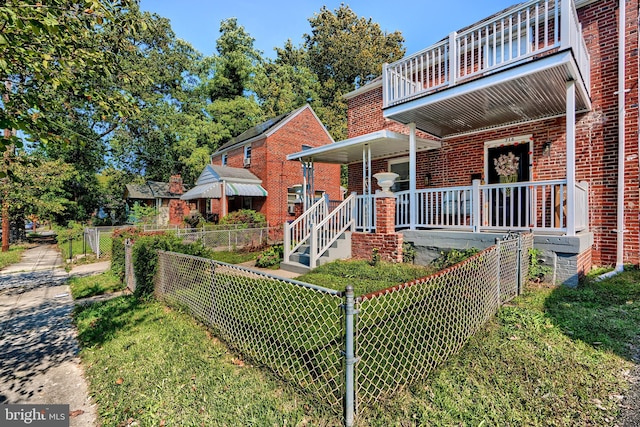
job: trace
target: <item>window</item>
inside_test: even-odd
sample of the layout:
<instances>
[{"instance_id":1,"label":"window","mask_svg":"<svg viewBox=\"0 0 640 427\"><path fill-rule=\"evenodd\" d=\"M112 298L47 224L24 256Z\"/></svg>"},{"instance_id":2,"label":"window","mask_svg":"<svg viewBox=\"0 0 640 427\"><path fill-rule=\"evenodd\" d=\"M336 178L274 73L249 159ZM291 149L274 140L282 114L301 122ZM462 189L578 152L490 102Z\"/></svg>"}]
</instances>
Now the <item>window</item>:
<instances>
[{"instance_id":1,"label":"window","mask_svg":"<svg viewBox=\"0 0 640 427\"><path fill-rule=\"evenodd\" d=\"M248 145L244 147L244 158L245 162L248 161L250 162L251 158L251 145Z\"/></svg>"},{"instance_id":2,"label":"window","mask_svg":"<svg viewBox=\"0 0 640 427\"><path fill-rule=\"evenodd\" d=\"M409 184L410 177L409 176L409 162L408 158L403 158L399 159L389 160L389 171L396 173L399 175L391 189L394 192L408 190L410 185Z\"/></svg>"},{"instance_id":3,"label":"window","mask_svg":"<svg viewBox=\"0 0 640 427\"><path fill-rule=\"evenodd\" d=\"M226 154L222 154L221 159L221 165L223 166L227 166L228 158L228 154L224 153Z\"/></svg>"}]
</instances>

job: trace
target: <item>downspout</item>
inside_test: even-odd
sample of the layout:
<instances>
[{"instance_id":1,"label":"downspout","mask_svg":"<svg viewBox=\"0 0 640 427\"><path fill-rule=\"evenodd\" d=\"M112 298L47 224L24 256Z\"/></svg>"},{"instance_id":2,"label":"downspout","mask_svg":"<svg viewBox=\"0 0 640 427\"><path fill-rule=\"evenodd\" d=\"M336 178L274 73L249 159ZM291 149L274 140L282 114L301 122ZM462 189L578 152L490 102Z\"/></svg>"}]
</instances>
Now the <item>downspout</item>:
<instances>
[{"instance_id":1,"label":"downspout","mask_svg":"<svg viewBox=\"0 0 640 427\"><path fill-rule=\"evenodd\" d=\"M625 193L624 189L625 185L625 134L626 130L625 119L625 99L626 91L625 87L626 71L626 0L619 0L619 18L618 77L618 133L619 137L618 152L617 202L617 229L615 230L617 235L616 258L616 265L614 270L598 277L599 280L615 275L623 271L624 267L624 236L625 230L624 215Z\"/></svg>"}]
</instances>

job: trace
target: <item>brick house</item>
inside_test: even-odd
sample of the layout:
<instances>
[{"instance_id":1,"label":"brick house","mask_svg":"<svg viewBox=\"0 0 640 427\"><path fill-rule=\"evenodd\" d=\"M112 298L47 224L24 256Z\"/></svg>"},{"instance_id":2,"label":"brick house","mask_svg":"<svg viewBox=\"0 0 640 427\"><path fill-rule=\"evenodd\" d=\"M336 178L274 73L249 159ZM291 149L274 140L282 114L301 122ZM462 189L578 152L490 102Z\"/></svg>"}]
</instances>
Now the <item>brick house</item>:
<instances>
[{"instance_id":1,"label":"brick house","mask_svg":"<svg viewBox=\"0 0 640 427\"><path fill-rule=\"evenodd\" d=\"M127 184L125 188L124 198L126 202L127 214L136 202L141 205L154 207L157 213L156 220L156 224L160 226L173 225L182 225L185 217L190 213L191 208L196 207L180 199L180 198L186 190L180 175L172 175L169 182L147 181L143 184Z\"/></svg>"},{"instance_id":2,"label":"brick house","mask_svg":"<svg viewBox=\"0 0 640 427\"><path fill-rule=\"evenodd\" d=\"M324 195L331 200L341 200L340 179L340 166L333 164L321 164L303 174L303 167L299 161L289 161L285 158L289 153L330 144L334 141L309 104L262 123L242 133L220 147L211 157L211 165L204 170L194 188L181 197L186 200L197 200L202 214L214 218L221 218L230 212L242 209L251 209L264 214L270 226L277 226L295 218L302 210L302 203L306 194L310 200ZM216 185L225 182L225 191L216 190ZM314 193L309 193L309 182L313 182Z\"/></svg>"},{"instance_id":3,"label":"brick house","mask_svg":"<svg viewBox=\"0 0 640 427\"><path fill-rule=\"evenodd\" d=\"M394 184L395 212L395 243L385 256L395 260L403 240L415 244L420 260L426 261L441 249L487 246L507 231L533 230L536 247L541 249L558 282L573 284L593 265L611 265L620 270L625 263L640 264L639 196L640 152L638 137L638 0L531 0L514 6L449 35L436 44L392 64L383 65L383 76L346 95L348 106L348 139L327 147L290 154L289 159L310 162L326 162L349 164L349 192L357 192L354 230L365 234L376 230L374 194L378 187L372 177L376 172L389 171L399 174ZM365 238L354 232L353 254L360 257L372 251Z\"/></svg>"}]
</instances>

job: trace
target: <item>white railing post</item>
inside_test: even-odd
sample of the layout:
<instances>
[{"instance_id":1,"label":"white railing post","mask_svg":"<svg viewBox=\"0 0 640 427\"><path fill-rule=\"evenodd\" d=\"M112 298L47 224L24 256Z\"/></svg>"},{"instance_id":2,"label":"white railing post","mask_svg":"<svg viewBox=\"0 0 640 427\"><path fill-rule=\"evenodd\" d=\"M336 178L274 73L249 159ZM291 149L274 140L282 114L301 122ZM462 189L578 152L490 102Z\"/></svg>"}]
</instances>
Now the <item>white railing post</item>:
<instances>
[{"instance_id":1,"label":"white railing post","mask_svg":"<svg viewBox=\"0 0 640 427\"><path fill-rule=\"evenodd\" d=\"M286 222L284 224L284 240L283 257L285 262L289 262L290 261L291 249L291 233L292 228L290 224Z\"/></svg>"},{"instance_id":2,"label":"white railing post","mask_svg":"<svg viewBox=\"0 0 640 427\"><path fill-rule=\"evenodd\" d=\"M309 267L313 269L316 267L316 263L318 255L317 256L318 240L318 228L314 223L311 230L311 235L309 243L310 250L309 253L310 262Z\"/></svg>"},{"instance_id":3,"label":"white railing post","mask_svg":"<svg viewBox=\"0 0 640 427\"><path fill-rule=\"evenodd\" d=\"M388 76L388 68L389 64L388 63L384 63L382 67L382 71L383 75L382 74L383 88L383 108L387 107L390 99L389 94L390 90L389 85L390 87L390 82Z\"/></svg>"},{"instance_id":4,"label":"white railing post","mask_svg":"<svg viewBox=\"0 0 640 427\"><path fill-rule=\"evenodd\" d=\"M561 50L569 47L571 42L570 31L571 31L572 5L572 0L560 0L561 3L560 8L560 36Z\"/></svg>"},{"instance_id":5,"label":"white railing post","mask_svg":"<svg viewBox=\"0 0 640 427\"><path fill-rule=\"evenodd\" d=\"M456 46L457 32L452 32L449 36L449 65L448 63L449 71L449 86L455 86L457 78L456 78L458 66L458 61L457 54L458 56L458 51Z\"/></svg>"},{"instance_id":6,"label":"white railing post","mask_svg":"<svg viewBox=\"0 0 640 427\"><path fill-rule=\"evenodd\" d=\"M480 184L480 180L474 179L472 182L472 199L471 197L472 205L472 226L473 232L479 232L481 224L481 209Z\"/></svg>"},{"instance_id":7,"label":"white railing post","mask_svg":"<svg viewBox=\"0 0 640 427\"><path fill-rule=\"evenodd\" d=\"M576 184L575 173L576 153L575 130L576 123L575 102L575 81L566 82L566 158L567 180L567 215L566 219L567 235L572 236L576 235L575 219L576 215L575 206L575 188ZM563 0L563 4L566 2L571 3L567 0Z\"/></svg>"}]
</instances>

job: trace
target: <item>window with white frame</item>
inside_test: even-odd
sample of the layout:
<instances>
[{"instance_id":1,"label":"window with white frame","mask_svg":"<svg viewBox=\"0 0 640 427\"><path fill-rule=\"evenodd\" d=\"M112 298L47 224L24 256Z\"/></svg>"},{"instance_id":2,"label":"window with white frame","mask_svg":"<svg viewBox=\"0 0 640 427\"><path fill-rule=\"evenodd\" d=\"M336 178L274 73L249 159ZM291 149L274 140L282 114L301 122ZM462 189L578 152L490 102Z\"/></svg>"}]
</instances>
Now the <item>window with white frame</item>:
<instances>
[{"instance_id":1,"label":"window with white frame","mask_svg":"<svg viewBox=\"0 0 640 427\"><path fill-rule=\"evenodd\" d=\"M389 172L393 172L399 175L391 189L393 192L408 190L410 185L409 166L409 157L403 158L388 160Z\"/></svg>"},{"instance_id":2,"label":"window with white frame","mask_svg":"<svg viewBox=\"0 0 640 427\"><path fill-rule=\"evenodd\" d=\"M251 161L251 145L246 145L244 148L244 165L250 165Z\"/></svg>"},{"instance_id":3,"label":"window with white frame","mask_svg":"<svg viewBox=\"0 0 640 427\"><path fill-rule=\"evenodd\" d=\"M227 166L228 160L228 154L224 153L221 157L221 165L223 166Z\"/></svg>"}]
</instances>

